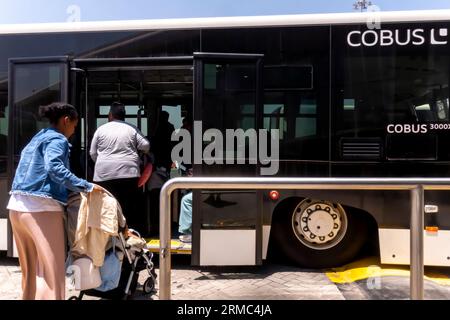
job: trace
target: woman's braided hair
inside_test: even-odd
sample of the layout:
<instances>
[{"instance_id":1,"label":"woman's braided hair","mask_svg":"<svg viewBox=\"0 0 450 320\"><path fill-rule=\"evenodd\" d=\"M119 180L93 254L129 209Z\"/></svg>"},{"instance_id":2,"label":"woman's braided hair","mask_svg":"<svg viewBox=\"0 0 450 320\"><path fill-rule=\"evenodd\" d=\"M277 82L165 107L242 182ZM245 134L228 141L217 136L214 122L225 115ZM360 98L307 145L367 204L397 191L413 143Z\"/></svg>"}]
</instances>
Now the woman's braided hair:
<instances>
[{"instance_id":1,"label":"woman's braided hair","mask_svg":"<svg viewBox=\"0 0 450 320\"><path fill-rule=\"evenodd\" d=\"M68 117L72 120L78 119L78 113L74 106L63 102L55 102L48 105L39 107L39 114L40 116L48 119L51 124L57 124L59 119L62 117Z\"/></svg>"}]
</instances>

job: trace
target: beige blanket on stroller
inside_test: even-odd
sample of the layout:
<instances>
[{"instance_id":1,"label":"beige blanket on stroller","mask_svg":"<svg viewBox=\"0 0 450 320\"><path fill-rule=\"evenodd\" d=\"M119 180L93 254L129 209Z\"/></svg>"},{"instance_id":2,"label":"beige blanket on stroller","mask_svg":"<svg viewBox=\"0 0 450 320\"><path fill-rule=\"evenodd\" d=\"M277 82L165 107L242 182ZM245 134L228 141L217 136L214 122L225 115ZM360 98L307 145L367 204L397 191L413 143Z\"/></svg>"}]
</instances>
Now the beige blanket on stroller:
<instances>
[{"instance_id":1,"label":"beige blanket on stroller","mask_svg":"<svg viewBox=\"0 0 450 320\"><path fill-rule=\"evenodd\" d=\"M106 249L111 236L118 236L119 227L125 228L126 221L122 213L121 207L117 201L108 191L104 190L104 192L94 192L86 194L81 193L81 201L79 207L76 228L75 232L71 231L71 226L73 229L73 219L68 216L68 237L69 241L73 238L72 249L72 256L77 257L88 256L93 262L94 266L99 267L103 265Z\"/></svg>"}]
</instances>

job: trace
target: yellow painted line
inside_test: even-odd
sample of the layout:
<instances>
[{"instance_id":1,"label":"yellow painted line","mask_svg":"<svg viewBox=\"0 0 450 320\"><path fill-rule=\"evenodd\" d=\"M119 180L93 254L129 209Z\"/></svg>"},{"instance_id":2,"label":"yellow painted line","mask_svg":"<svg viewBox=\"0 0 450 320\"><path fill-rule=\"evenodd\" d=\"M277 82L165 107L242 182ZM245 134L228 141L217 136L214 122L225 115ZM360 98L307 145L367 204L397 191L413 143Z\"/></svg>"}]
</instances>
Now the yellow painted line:
<instances>
[{"instance_id":1,"label":"yellow painted line","mask_svg":"<svg viewBox=\"0 0 450 320\"><path fill-rule=\"evenodd\" d=\"M171 243L171 252L177 254L191 254L192 248L191 244L189 243L184 243L178 240L172 238ZM152 252L159 252L160 246L160 240L158 239L146 239L147 243L147 248Z\"/></svg>"},{"instance_id":2,"label":"yellow painted line","mask_svg":"<svg viewBox=\"0 0 450 320\"><path fill-rule=\"evenodd\" d=\"M380 264L377 258L366 258L339 268L334 268L326 272L327 277L334 283L341 284L352 283L358 281L376 277L398 276L401 277L410 277L409 266L384 266ZM448 275L441 274L435 271L426 272L425 279L429 280L441 285L450 286L450 279Z\"/></svg>"}]
</instances>

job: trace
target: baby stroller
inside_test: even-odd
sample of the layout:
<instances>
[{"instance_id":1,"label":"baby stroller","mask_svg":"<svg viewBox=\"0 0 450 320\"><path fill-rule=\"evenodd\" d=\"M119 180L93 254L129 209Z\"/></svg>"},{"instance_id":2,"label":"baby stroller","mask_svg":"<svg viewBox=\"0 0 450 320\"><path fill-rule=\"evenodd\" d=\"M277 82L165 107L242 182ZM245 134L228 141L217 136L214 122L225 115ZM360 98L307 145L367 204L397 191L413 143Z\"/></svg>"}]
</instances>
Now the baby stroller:
<instances>
[{"instance_id":1,"label":"baby stroller","mask_svg":"<svg viewBox=\"0 0 450 320\"><path fill-rule=\"evenodd\" d=\"M155 291L155 286L156 274L154 270L154 265L152 261L153 255L148 249L130 244L130 241L126 241L122 233L120 233L118 237L120 241L120 245L123 250L124 254L119 282L118 286L114 289L107 291L101 291L94 289L92 289L81 291L79 295L70 297L69 300L82 300L84 295L116 300L125 300L131 297L134 293L137 287L139 273L144 270L147 270L149 276L144 283L143 288L144 293L149 294ZM130 229L129 230L132 234L130 238L133 237L142 239L137 231Z\"/></svg>"},{"instance_id":2,"label":"baby stroller","mask_svg":"<svg viewBox=\"0 0 450 320\"><path fill-rule=\"evenodd\" d=\"M84 290L80 291L79 295L70 297L69 300L80 300L86 295L110 299L127 299L133 295L137 287L139 273L144 270L147 270L148 276L143 286L143 291L147 294L154 292L155 286L156 274L154 270L154 265L152 261L153 255L147 248L146 242L137 231L131 229L127 229L126 222L119 225L118 235L110 237L109 245L110 249L105 252L105 260L104 265L106 265L106 256L114 256L114 285L104 286L102 281L101 291L99 286L99 288ZM74 230L76 229L78 217L78 212L81 200L79 194L74 194L69 197L67 212L67 228L69 245L73 244L74 237ZM118 286L111 290L106 289L116 285L119 277ZM117 256L123 256L121 263ZM76 261L72 259L68 260L71 264ZM69 258L74 258L70 254ZM126 229L126 235L123 234ZM75 281L73 277L71 280Z\"/></svg>"}]
</instances>

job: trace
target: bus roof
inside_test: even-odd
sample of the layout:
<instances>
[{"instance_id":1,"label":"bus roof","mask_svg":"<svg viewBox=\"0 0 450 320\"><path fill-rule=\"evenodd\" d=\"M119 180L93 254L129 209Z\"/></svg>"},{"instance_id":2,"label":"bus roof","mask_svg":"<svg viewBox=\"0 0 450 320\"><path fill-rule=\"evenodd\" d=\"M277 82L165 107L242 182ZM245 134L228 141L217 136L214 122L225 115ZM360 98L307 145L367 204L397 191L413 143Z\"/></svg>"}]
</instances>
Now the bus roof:
<instances>
[{"instance_id":1,"label":"bus roof","mask_svg":"<svg viewBox=\"0 0 450 320\"><path fill-rule=\"evenodd\" d=\"M182 30L191 29L224 28L242 27L283 26L303 26L351 24L359 24L373 21L374 17L379 17L381 23L404 22L450 21L450 9L443 10L406 11L374 12L367 12L312 14L280 15L227 17L166 19L138 20L108 21L57 23L17 24L0 24L0 34L26 34L49 33L84 32L119 31L138 31L178 29Z\"/></svg>"}]
</instances>

